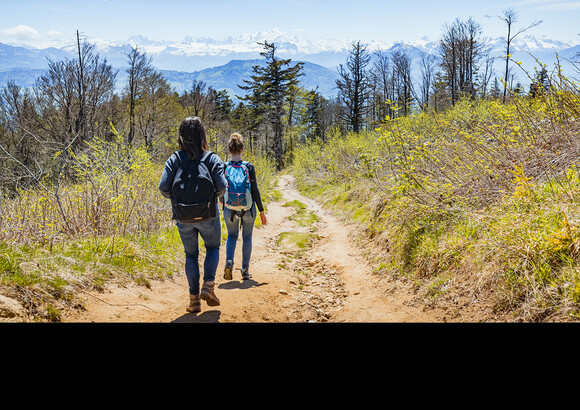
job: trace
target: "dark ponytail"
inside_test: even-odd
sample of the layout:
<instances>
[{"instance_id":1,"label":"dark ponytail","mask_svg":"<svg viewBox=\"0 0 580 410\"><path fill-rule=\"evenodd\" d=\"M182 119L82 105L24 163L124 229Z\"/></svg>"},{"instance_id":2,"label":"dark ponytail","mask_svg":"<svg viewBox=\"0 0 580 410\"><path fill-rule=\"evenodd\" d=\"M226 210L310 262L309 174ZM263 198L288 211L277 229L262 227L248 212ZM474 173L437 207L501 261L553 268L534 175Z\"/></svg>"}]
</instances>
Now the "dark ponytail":
<instances>
[{"instance_id":1,"label":"dark ponytail","mask_svg":"<svg viewBox=\"0 0 580 410\"><path fill-rule=\"evenodd\" d=\"M178 143L180 150L185 150L190 159L195 159L201 156L204 152L209 150L206 138L206 130L200 118L196 117L189 117L182 121L179 130L179 136Z\"/></svg>"}]
</instances>

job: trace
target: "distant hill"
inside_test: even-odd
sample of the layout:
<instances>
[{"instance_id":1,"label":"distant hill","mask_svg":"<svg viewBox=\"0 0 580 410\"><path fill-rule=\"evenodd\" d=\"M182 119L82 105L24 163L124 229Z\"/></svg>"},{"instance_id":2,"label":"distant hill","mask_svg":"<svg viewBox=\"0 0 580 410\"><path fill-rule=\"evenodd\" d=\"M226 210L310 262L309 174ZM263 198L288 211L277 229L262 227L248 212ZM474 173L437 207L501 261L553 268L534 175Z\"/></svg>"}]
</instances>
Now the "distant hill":
<instances>
[{"instance_id":1,"label":"distant hill","mask_svg":"<svg viewBox=\"0 0 580 410\"><path fill-rule=\"evenodd\" d=\"M201 81L217 90L226 90L229 94L231 98L244 95L245 91L239 88L238 85L243 85L243 79L249 80L253 74L253 66L263 64L263 60L257 59L249 60L233 60L224 65L219 66L188 73L170 70L161 70L164 75L173 88L180 92L190 88L194 80ZM304 62L303 68L304 76L300 79L302 87L308 90L312 90L316 88L325 98L332 98L336 97L336 91L335 87L338 76L337 71L309 62ZM297 63L293 60L292 64Z\"/></svg>"},{"instance_id":2,"label":"distant hill","mask_svg":"<svg viewBox=\"0 0 580 410\"><path fill-rule=\"evenodd\" d=\"M25 69L27 68L22 69L18 68L5 71L0 71L0 87L5 86L10 80L14 81L16 85L24 88L33 87L37 79L45 73L47 72L47 69Z\"/></svg>"},{"instance_id":3,"label":"distant hill","mask_svg":"<svg viewBox=\"0 0 580 410\"><path fill-rule=\"evenodd\" d=\"M62 49L53 48L39 49L33 49L29 48L12 46L0 43L0 72L16 68L21 69L41 69L47 67L47 59L56 60L60 60L65 58L69 58L72 56L68 52Z\"/></svg>"},{"instance_id":4,"label":"distant hill","mask_svg":"<svg viewBox=\"0 0 580 410\"><path fill-rule=\"evenodd\" d=\"M252 67L257 64L261 64L262 60L232 60L227 64L190 73L181 71L169 70L160 70L174 90L180 93L185 90L190 89L194 80L203 81L206 85L218 90L226 90L232 99L236 101L236 96L243 96L245 92L237 86L243 84L243 79L249 79L253 73ZM302 87L308 90L317 89L323 96L330 99L336 97L335 81L337 77L337 72L313 63L305 62L303 67L304 75L301 79ZM24 88L33 87L37 79L46 72L47 68L41 69L16 68L0 72L0 87L6 85L10 80L14 80L16 84ZM116 83L116 91L120 94L127 81L127 75L122 67L118 72Z\"/></svg>"}]
</instances>

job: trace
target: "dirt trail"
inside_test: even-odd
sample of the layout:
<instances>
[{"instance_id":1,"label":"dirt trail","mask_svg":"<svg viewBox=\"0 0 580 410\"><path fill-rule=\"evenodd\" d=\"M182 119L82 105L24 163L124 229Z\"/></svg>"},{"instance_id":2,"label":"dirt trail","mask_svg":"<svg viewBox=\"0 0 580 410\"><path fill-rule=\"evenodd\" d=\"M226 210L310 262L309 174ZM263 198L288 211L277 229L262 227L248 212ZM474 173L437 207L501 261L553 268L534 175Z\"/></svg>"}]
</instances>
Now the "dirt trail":
<instances>
[{"instance_id":1,"label":"dirt trail","mask_svg":"<svg viewBox=\"0 0 580 410\"><path fill-rule=\"evenodd\" d=\"M391 284L375 275L345 225L314 201L301 195L293 186L293 178L287 174L278 177L279 189L283 196L280 201L270 203L267 211L268 225L254 230L252 258L250 268L253 278L242 282L239 269L241 250L241 240L238 244L233 281L223 279L223 268L225 260L225 245L220 247L220 262L216 276L216 293L222 302L220 306L210 307L202 301L202 313L192 314L185 312L187 298L187 279L182 271L169 280L153 281L151 289L138 286L110 289L103 293L92 292L84 297L86 310L63 319L67 322L333 322L429 322L440 321L433 311L426 311L409 303L412 297L403 290L394 291ZM293 206L283 206L293 200L301 201L319 220L306 225L297 223L292 217L296 210ZM311 237L310 246L302 251L292 242L279 242L289 231Z\"/></svg>"}]
</instances>

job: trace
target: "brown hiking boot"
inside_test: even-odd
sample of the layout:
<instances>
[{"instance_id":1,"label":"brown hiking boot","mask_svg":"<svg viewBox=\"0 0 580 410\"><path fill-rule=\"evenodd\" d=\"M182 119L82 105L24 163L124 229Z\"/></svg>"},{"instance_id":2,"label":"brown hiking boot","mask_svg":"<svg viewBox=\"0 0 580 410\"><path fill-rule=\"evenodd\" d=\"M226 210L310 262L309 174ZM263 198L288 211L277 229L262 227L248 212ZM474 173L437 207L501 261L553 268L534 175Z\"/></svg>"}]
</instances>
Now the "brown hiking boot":
<instances>
[{"instance_id":1,"label":"brown hiking boot","mask_svg":"<svg viewBox=\"0 0 580 410\"><path fill-rule=\"evenodd\" d=\"M233 261L231 260L227 260L225 265L224 272L224 278L227 280L232 280L233 276L232 275L233 265Z\"/></svg>"},{"instance_id":2,"label":"brown hiking boot","mask_svg":"<svg viewBox=\"0 0 580 410\"><path fill-rule=\"evenodd\" d=\"M189 297L189 304L186 308L187 313L188 312L193 313L201 312L201 306L200 295L194 295L190 294Z\"/></svg>"},{"instance_id":3,"label":"brown hiking boot","mask_svg":"<svg viewBox=\"0 0 580 410\"><path fill-rule=\"evenodd\" d=\"M200 293L200 296L202 300L206 301L209 306L216 306L220 305L220 302L214 291L214 281L210 281L208 282L204 282Z\"/></svg>"}]
</instances>

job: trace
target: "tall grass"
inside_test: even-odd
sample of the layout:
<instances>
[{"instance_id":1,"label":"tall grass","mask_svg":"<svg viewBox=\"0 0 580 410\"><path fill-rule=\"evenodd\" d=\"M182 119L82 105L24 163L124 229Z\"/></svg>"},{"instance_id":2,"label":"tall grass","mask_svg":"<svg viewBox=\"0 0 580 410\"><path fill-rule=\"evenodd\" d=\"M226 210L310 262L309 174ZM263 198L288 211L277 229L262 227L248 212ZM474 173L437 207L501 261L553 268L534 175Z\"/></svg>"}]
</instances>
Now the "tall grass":
<instances>
[{"instance_id":1,"label":"tall grass","mask_svg":"<svg viewBox=\"0 0 580 410\"><path fill-rule=\"evenodd\" d=\"M384 252L378 263L380 270L411 278L421 290L422 297L432 302L444 300L457 302L459 295L472 301L488 300L491 317L523 318L527 320L564 320L580 317L580 230L578 161L580 157L580 94L576 85L560 77L552 80L552 89L536 98L515 95L506 105L494 101L464 100L446 112L424 112L413 116L388 120L382 127L357 134L332 135L328 143L315 142L301 146L295 154L294 170L302 189L325 200L342 211L382 247Z\"/></svg>"},{"instance_id":2,"label":"tall grass","mask_svg":"<svg viewBox=\"0 0 580 410\"><path fill-rule=\"evenodd\" d=\"M71 172L76 176L74 181L59 185L57 190L49 181L43 181L42 188L19 191L14 199L4 198L1 203L2 211L0 218L0 240L12 242L51 243L79 236L122 235L154 231L167 222L169 209L167 203L156 190L163 165L152 162L148 153L142 148L131 150L124 144L120 135L116 134L115 140L107 141L96 139L88 143L87 150L81 154L70 152L56 155L69 155Z\"/></svg>"}]
</instances>

